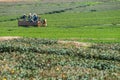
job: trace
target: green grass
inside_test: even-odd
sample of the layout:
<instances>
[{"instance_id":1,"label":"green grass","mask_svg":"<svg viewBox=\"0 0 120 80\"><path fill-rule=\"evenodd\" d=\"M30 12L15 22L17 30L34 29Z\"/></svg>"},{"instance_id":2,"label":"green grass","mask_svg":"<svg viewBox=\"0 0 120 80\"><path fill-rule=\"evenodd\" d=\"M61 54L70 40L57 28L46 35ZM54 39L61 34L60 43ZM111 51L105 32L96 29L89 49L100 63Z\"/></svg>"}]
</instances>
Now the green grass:
<instances>
[{"instance_id":1,"label":"green grass","mask_svg":"<svg viewBox=\"0 0 120 80\"><path fill-rule=\"evenodd\" d=\"M119 16L120 10L115 10L117 11L112 10L114 11L95 12L91 12L75 13L68 13L68 12L56 14L50 14L42 15L42 17L47 19L48 25L48 27L38 27L40 28L32 27L18 27L17 24L17 19L16 21L12 21L0 22L0 36L14 36L31 37L41 38L58 39L67 39L83 41L97 42L101 41L106 42L120 42L120 14ZM9 20L9 17L7 16L3 18L6 20ZM16 16L13 16L13 18L16 18ZM11 15L10 19L12 17Z\"/></svg>"},{"instance_id":2,"label":"green grass","mask_svg":"<svg viewBox=\"0 0 120 80\"><path fill-rule=\"evenodd\" d=\"M1 7L0 12L0 36L13 36L32 37L40 38L59 39L66 39L82 41L93 42L120 42L120 14L119 16L120 11L117 6L118 3L119 5L119 1L115 2L107 1L108 2L96 1L91 1L93 0L86 2L70 2L66 3L66 2L62 4L58 2L52 3L40 3L42 2L34 3L10 3L6 4L0 3L1 4L0 7ZM46 27L38 27L40 28L32 27L18 27L17 20L11 20L20 17L22 14L27 13L27 14L30 12L35 12L43 15L38 15L40 16L47 19L48 26ZM96 9L95 10L101 9L101 7L97 7L98 6L102 5L101 6L105 5L109 5L112 7L109 7L110 9L106 11L98 11L92 12L90 11L95 9L91 7L96 7ZM55 11L61 11L59 10L63 10L66 11L61 13L61 12L54 14L56 13L50 14L43 14ZM116 6L116 8L117 9L113 10L112 6ZM72 8L72 10L64 10L71 8ZM80 6L85 6L83 7L78 7ZM103 6L102 9L104 8Z\"/></svg>"}]
</instances>

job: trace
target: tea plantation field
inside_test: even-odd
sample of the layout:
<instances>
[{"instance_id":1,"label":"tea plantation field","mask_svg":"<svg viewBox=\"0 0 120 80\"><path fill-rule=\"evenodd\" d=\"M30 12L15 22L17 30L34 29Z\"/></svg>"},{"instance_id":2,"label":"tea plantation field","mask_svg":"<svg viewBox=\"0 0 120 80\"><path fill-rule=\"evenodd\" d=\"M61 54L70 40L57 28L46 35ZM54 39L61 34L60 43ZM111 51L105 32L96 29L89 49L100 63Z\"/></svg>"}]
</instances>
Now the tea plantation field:
<instances>
[{"instance_id":1,"label":"tea plantation field","mask_svg":"<svg viewBox=\"0 0 120 80\"><path fill-rule=\"evenodd\" d=\"M9 41L5 41L0 43L0 79L3 80L51 80L99 80L119 80L120 78L120 44L118 43L99 43L95 44L91 43L87 43L84 45L82 45L86 43L77 43L75 46L75 42L64 43L57 40L40 39L36 38L20 38L22 39L17 39Z\"/></svg>"},{"instance_id":2,"label":"tea plantation field","mask_svg":"<svg viewBox=\"0 0 120 80\"><path fill-rule=\"evenodd\" d=\"M27 2L0 2L0 36L17 36L22 38L12 40L0 41L0 80L120 80L120 13L120 0L35 0L33 1L23 0ZM31 26L27 27L18 26L18 21L17 21L20 16L24 14L36 13L43 18L47 19L48 27L35 27Z\"/></svg>"}]
</instances>

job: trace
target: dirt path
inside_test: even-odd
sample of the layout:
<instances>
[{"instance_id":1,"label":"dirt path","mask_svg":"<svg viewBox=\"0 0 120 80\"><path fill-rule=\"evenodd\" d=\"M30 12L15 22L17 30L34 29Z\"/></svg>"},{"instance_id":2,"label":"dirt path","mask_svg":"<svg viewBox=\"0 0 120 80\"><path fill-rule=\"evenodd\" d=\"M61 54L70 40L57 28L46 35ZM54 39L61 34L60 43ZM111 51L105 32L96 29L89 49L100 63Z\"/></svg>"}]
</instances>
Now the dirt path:
<instances>
[{"instance_id":1,"label":"dirt path","mask_svg":"<svg viewBox=\"0 0 120 80\"><path fill-rule=\"evenodd\" d=\"M71 46L75 46L77 48L83 47L87 47L91 46L91 43L87 43L86 41L86 43L84 42L72 41L64 41L58 40L58 44L61 44Z\"/></svg>"},{"instance_id":2,"label":"dirt path","mask_svg":"<svg viewBox=\"0 0 120 80\"><path fill-rule=\"evenodd\" d=\"M0 41L10 40L20 38L20 37L15 36L17 37L8 36L4 36L6 37L0 37Z\"/></svg>"}]
</instances>

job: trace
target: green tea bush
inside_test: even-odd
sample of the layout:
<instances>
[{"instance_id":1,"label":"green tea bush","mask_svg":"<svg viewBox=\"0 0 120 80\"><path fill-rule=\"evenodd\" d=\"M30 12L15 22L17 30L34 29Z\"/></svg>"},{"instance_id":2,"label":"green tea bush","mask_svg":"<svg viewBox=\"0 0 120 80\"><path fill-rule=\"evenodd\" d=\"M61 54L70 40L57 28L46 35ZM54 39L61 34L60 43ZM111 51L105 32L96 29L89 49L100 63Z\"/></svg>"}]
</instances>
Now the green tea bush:
<instances>
[{"instance_id":1,"label":"green tea bush","mask_svg":"<svg viewBox=\"0 0 120 80\"><path fill-rule=\"evenodd\" d=\"M30 38L23 38L19 39L12 40L6 41L4 41L0 43L0 79L13 79L11 80L20 79L27 79L25 80L35 79L39 80L50 79L57 80L55 79L70 80L77 80L75 79L81 80L85 80L93 79L100 80L100 79L104 80L104 79L108 80L109 78L112 79L117 80L119 79L120 65L120 57L119 50L120 44L118 43L111 44L105 43L99 43L93 44L89 47L76 47L73 45L69 44L69 46L67 45L58 43L57 40L42 39ZM110 77L113 76L115 77Z\"/></svg>"}]
</instances>

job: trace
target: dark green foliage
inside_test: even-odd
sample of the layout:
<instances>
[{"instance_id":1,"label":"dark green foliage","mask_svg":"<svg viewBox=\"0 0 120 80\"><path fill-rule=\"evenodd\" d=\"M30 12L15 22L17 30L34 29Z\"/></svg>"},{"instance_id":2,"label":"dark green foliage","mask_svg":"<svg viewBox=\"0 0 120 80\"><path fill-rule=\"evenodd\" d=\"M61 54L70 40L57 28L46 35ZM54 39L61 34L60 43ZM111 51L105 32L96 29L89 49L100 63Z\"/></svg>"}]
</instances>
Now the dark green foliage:
<instances>
[{"instance_id":1,"label":"dark green foliage","mask_svg":"<svg viewBox=\"0 0 120 80\"><path fill-rule=\"evenodd\" d=\"M92 46L85 49L83 48L78 49L78 48L73 47L67 48L61 46L63 45L58 45L61 47L57 47L57 40L40 39L33 38L35 39L28 38L25 38L23 39L18 39L11 41L7 42L7 41L3 43L0 44L0 51L1 53L6 52L10 52L8 53L15 52L27 52L40 53L44 54L43 53L51 54L64 55L75 56L79 56L80 58L93 59L91 58L95 59L106 60L111 60L120 61L120 53L119 55L120 49L120 44L118 43L110 44L104 43L106 44L101 43L93 45Z\"/></svg>"},{"instance_id":2,"label":"dark green foliage","mask_svg":"<svg viewBox=\"0 0 120 80\"><path fill-rule=\"evenodd\" d=\"M95 78L96 80L107 78L107 80L113 76L115 76L111 78L115 80L119 79L118 75L120 71L120 66L119 61L120 63L120 57L119 50L120 44L118 43L104 43L92 44L91 46L87 47L80 47L78 48L73 45L69 44L69 46L64 44L64 45L57 42L57 40L40 39L34 38L20 38L22 39L17 39L9 41L5 41L0 43L0 65L4 67L1 67L0 71L2 76L0 78L1 80L4 76L11 79L19 79L17 78L24 79L28 79L32 78L37 79L62 79L63 77L67 79L80 79L82 80L87 79L87 80ZM8 63L10 65L7 67L5 67ZM14 72L10 70L12 70L13 68Z\"/></svg>"}]
</instances>

